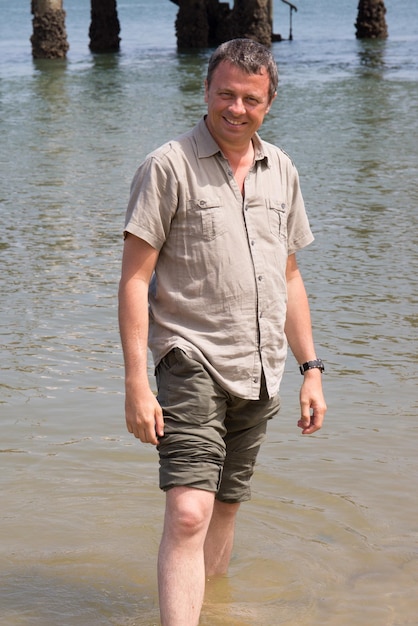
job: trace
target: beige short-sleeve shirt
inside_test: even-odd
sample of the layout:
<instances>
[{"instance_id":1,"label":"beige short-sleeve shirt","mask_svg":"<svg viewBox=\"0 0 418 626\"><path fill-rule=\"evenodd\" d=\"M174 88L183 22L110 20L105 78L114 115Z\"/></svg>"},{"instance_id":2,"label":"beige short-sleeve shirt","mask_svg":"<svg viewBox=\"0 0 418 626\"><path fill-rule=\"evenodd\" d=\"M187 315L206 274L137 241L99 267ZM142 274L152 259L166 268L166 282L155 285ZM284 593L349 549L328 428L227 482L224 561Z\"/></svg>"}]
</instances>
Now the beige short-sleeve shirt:
<instances>
[{"instance_id":1,"label":"beige short-sleeve shirt","mask_svg":"<svg viewBox=\"0 0 418 626\"><path fill-rule=\"evenodd\" d=\"M296 169L288 156L276 147L254 136L255 162L246 179L244 197L236 183L229 165L202 119L194 129L151 153L140 166L133 179L124 230L141 238L160 251L149 291L149 345L156 365L172 347L178 347L205 365L217 382L231 394L248 399L258 399L262 372L271 398L278 392L287 353L287 343L284 331L287 297L285 271L288 256L307 245L313 240L305 210Z\"/></svg>"}]
</instances>

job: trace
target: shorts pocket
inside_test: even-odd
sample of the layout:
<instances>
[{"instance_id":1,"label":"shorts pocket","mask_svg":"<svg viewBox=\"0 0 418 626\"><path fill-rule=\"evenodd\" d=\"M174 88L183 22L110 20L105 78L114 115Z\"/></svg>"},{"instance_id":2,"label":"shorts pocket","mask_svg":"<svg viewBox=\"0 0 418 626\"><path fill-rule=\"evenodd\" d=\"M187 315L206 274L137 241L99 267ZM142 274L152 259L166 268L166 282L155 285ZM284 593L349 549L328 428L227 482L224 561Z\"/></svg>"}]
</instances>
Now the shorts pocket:
<instances>
[{"instance_id":1,"label":"shorts pocket","mask_svg":"<svg viewBox=\"0 0 418 626\"><path fill-rule=\"evenodd\" d=\"M161 360L156 370L158 393L157 398L164 411L172 415L176 415L179 422L194 423L201 424L206 422L211 414L215 409L212 387L212 380L202 364L190 358L179 348L175 347Z\"/></svg>"}]
</instances>

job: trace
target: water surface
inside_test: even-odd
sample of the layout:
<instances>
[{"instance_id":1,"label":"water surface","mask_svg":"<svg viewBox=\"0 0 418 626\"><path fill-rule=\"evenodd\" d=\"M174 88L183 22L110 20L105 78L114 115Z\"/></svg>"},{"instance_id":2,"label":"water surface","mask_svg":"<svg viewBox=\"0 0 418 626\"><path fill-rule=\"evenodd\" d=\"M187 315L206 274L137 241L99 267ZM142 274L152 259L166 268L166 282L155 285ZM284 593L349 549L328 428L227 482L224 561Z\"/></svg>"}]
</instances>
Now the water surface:
<instances>
[{"instance_id":1,"label":"water surface","mask_svg":"<svg viewBox=\"0 0 418 626\"><path fill-rule=\"evenodd\" d=\"M30 8L2 1L0 35L0 267L1 321L0 436L2 505L0 515L0 615L4 626L150 626L159 622L155 566L165 500L157 487L156 451L134 441L124 428L122 359L116 319L116 296L122 243L121 234L131 178L140 160L155 146L189 128L204 112L202 84L209 52L177 54L173 26L177 7L167 1L118 1L123 49L119 55L91 56L88 50L89 3L67 2L67 27L71 48L66 62L35 62L30 58ZM279 95L262 131L263 137L282 146L296 160L316 240L298 256L310 296L318 352L326 362L324 380L329 410L325 428L312 438L302 438L297 430L299 374L290 354L282 387L283 411L273 422L254 477L252 501L242 507L229 577L209 584L201 623L206 626L401 626L417 624L418 547L417 466L417 389L418 265L417 234L418 7L414 0L386 1L390 39L384 42L357 42L353 33L357 2L300 1L293 22L294 41L273 44L280 71ZM289 12L275 3L275 30L287 36Z\"/></svg>"}]
</instances>

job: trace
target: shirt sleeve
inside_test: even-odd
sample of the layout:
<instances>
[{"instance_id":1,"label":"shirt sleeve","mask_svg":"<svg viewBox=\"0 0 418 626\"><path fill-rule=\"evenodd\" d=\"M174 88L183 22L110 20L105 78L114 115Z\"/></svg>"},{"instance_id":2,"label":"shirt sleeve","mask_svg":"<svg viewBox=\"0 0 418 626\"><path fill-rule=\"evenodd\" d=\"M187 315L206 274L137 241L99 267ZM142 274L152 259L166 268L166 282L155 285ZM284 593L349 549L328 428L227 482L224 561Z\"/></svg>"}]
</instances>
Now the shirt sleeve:
<instances>
[{"instance_id":1,"label":"shirt sleeve","mask_svg":"<svg viewBox=\"0 0 418 626\"><path fill-rule=\"evenodd\" d=\"M124 235L130 233L144 240L157 250L161 249L168 236L172 219L177 209L177 181L167 160L153 153L141 164L136 172L132 182L125 221Z\"/></svg>"},{"instance_id":2,"label":"shirt sleeve","mask_svg":"<svg viewBox=\"0 0 418 626\"><path fill-rule=\"evenodd\" d=\"M300 186L298 173L296 168L292 162L290 173L291 178L289 188L290 199L289 197L290 210L287 224L288 234L288 253L289 255L294 253L310 244L314 239L310 226Z\"/></svg>"}]
</instances>

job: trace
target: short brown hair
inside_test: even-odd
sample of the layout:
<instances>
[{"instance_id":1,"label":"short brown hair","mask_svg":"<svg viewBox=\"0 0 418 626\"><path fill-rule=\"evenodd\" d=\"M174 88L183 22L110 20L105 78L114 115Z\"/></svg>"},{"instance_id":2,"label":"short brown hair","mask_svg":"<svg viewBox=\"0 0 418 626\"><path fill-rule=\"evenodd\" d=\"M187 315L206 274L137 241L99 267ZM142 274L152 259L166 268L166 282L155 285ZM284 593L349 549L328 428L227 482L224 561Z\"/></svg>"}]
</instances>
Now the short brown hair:
<instances>
[{"instance_id":1,"label":"short brown hair","mask_svg":"<svg viewBox=\"0 0 418 626\"><path fill-rule=\"evenodd\" d=\"M245 38L238 38L226 42L222 44L214 51L209 60L206 80L209 86L215 70L221 62L226 61L238 67L245 72L249 74L260 74L263 67L266 69L269 77L269 100L272 100L277 90L278 80L278 72L276 63L272 54L267 47L253 40Z\"/></svg>"}]
</instances>

